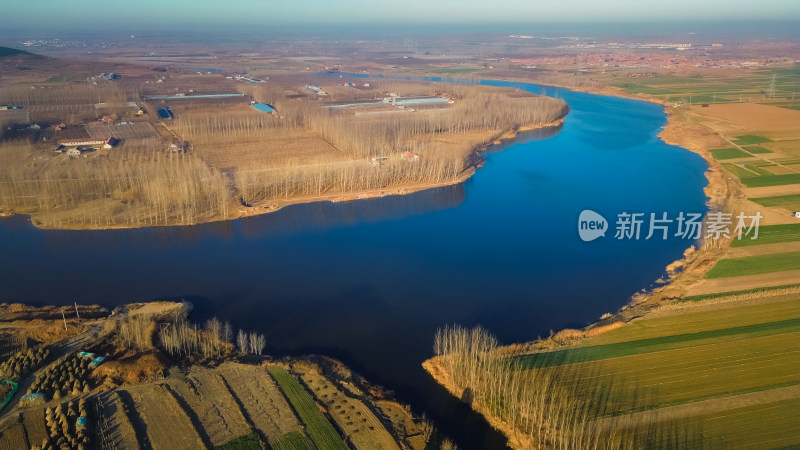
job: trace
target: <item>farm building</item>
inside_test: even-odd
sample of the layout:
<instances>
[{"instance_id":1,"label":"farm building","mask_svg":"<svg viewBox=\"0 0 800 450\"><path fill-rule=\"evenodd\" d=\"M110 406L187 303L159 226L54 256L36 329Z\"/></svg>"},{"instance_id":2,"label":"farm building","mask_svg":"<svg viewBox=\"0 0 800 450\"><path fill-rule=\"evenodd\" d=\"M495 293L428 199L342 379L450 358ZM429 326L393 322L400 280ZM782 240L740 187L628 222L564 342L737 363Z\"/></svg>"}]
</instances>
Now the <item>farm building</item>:
<instances>
[{"instance_id":1,"label":"farm building","mask_svg":"<svg viewBox=\"0 0 800 450\"><path fill-rule=\"evenodd\" d=\"M60 146L68 147L89 146L101 146L104 148L111 148L119 142L113 136L108 138L88 138L68 139L60 140L59 142Z\"/></svg>"},{"instance_id":2,"label":"farm building","mask_svg":"<svg viewBox=\"0 0 800 450\"><path fill-rule=\"evenodd\" d=\"M157 111L158 117L163 120L173 119L175 117L174 116L170 108L166 107L162 107L164 108L159 108Z\"/></svg>"},{"instance_id":3,"label":"farm building","mask_svg":"<svg viewBox=\"0 0 800 450\"><path fill-rule=\"evenodd\" d=\"M795 210L794 215L796 218L800 218L800 211L796 211Z\"/></svg>"},{"instance_id":4,"label":"farm building","mask_svg":"<svg viewBox=\"0 0 800 450\"><path fill-rule=\"evenodd\" d=\"M410 151L406 151L401 154L401 157L406 160L413 161L415 161L419 159L419 155L416 154Z\"/></svg>"},{"instance_id":5,"label":"farm building","mask_svg":"<svg viewBox=\"0 0 800 450\"><path fill-rule=\"evenodd\" d=\"M256 109L262 112L273 114L273 115L278 113L277 112L274 107L268 104L260 103L255 103L251 105Z\"/></svg>"}]
</instances>

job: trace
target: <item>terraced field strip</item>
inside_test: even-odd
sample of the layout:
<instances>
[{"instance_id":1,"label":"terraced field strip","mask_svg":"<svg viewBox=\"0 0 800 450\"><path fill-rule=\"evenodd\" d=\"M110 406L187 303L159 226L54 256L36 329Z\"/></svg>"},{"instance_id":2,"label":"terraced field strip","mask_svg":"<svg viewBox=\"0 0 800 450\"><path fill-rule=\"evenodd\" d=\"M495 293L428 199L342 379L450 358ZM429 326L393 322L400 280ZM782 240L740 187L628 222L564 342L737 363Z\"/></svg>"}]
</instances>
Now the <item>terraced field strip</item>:
<instances>
[{"instance_id":1,"label":"terraced field strip","mask_svg":"<svg viewBox=\"0 0 800 450\"><path fill-rule=\"evenodd\" d=\"M31 443L27 442L26 434L22 423L18 422L15 417L7 417L0 425L0 426L4 431L0 435L0 448L5 449L26 449L31 447ZM7 424L10 422L16 422L9 425Z\"/></svg>"},{"instance_id":2,"label":"terraced field strip","mask_svg":"<svg viewBox=\"0 0 800 450\"><path fill-rule=\"evenodd\" d=\"M236 403L218 375L208 369L200 368L193 368L191 373L183 380L177 380L170 383L174 391L184 399L200 420L203 428L214 446L222 445L238 437L249 434L251 430Z\"/></svg>"},{"instance_id":3,"label":"terraced field strip","mask_svg":"<svg viewBox=\"0 0 800 450\"><path fill-rule=\"evenodd\" d=\"M267 441L271 447L275 447L274 443L290 433L295 432L303 435L303 428L278 387L262 367L239 364L222 364L217 370L221 376L220 380L226 387L239 407L245 419L251 423Z\"/></svg>"},{"instance_id":4,"label":"terraced field strip","mask_svg":"<svg viewBox=\"0 0 800 450\"><path fill-rule=\"evenodd\" d=\"M772 151L766 148L760 146L754 145L750 145L743 147L747 152L754 154L760 154L773 153Z\"/></svg>"},{"instance_id":5,"label":"terraced field strip","mask_svg":"<svg viewBox=\"0 0 800 450\"><path fill-rule=\"evenodd\" d=\"M750 188L787 185L800 183L800 174L792 173L793 174L773 175L768 175L753 177L745 177L739 179L745 186Z\"/></svg>"},{"instance_id":6,"label":"terraced field strip","mask_svg":"<svg viewBox=\"0 0 800 450\"><path fill-rule=\"evenodd\" d=\"M686 429L696 428L703 431L697 435L703 440L689 448L731 448L754 449L796 449L800 443L800 429L797 425L800 421L800 411L798 399L788 399L779 401L728 409L724 411L694 416L688 419L679 420L677 424L667 423L662 425L666 433L680 434ZM641 433L646 433L648 429L642 429Z\"/></svg>"},{"instance_id":7,"label":"terraced field strip","mask_svg":"<svg viewBox=\"0 0 800 450\"><path fill-rule=\"evenodd\" d=\"M137 440L136 432L126 413L121 398L115 393L105 393L97 396L94 403L95 407L96 429L95 435L97 439L96 445L100 448L107 450L124 450L129 448L132 450L142 447Z\"/></svg>"},{"instance_id":8,"label":"terraced field strip","mask_svg":"<svg viewBox=\"0 0 800 450\"><path fill-rule=\"evenodd\" d=\"M765 297L744 301L703 305L694 304L685 308L656 311L641 319L634 321L623 327L586 339L581 347L603 345L717 330L734 326L746 326L796 318L800 318L800 304L797 293L785 294L779 289L767 288L709 295L710 299L721 296L763 292ZM783 288L800 288L800 283Z\"/></svg>"},{"instance_id":9,"label":"terraced field strip","mask_svg":"<svg viewBox=\"0 0 800 450\"><path fill-rule=\"evenodd\" d=\"M276 440L271 443L271 447L275 450L316 450L316 448L310 440L304 435L298 432L291 432Z\"/></svg>"},{"instance_id":10,"label":"terraced field strip","mask_svg":"<svg viewBox=\"0 0 800 450\"><path fill-rule=\"evenodd\" d=\"M742 290L719 292L685 297L679 300L682 302L698 302L711 299L738 296L746 296L762 294L767 295L777 291L779 293L784 291L788 292L790 291L797 294L796 290L800 287L800 283L796 283L794 284L778 285L778 286L754 288ZM791 298L794 300L796 295Z\"/></svg>"},{"instance_id":11,"label":"terraced field strip","mask_svg":"<svg viewBox=\"0 0 800 450\"><path fill-rule=\"evenodd\" d=\"M800 358L800 332L729 340L705 345L699 345L637 355L613 358L544 369L558 375L569 374L563 385L599 386L606 396L605 408L607 414L617 414L664 406L682 404L699 400L735 395L800 384L800 373L797 369L797 362Z\"/></svg>"},{"instance_id":12,"label":"terraced field strip","mask_svg":"<svg viewBox=\"0 0 800 450\"><path fill-rule=\"evenodd\" d=\"M791 195L775 196L770 197L752 198L748 199L765 207L783 207L794 211L796 210L800 210L800 194L795 194Z\"/></svg>"},{"instance_id":13,"label":"terraced field strip","mask_svg":"<svg viewBox=\"0 0 800 450\"><path fill-rule=\"evenodd\" d=\"M378 449L390 450L399 448L394 438L386 429L383 424L368 406L358 399L348 396L329 380L320 374L312 372L301 373L301 379L312 392L318 401L324 405L330 415L356 449L361 449L365 450Z\"/></svg>"},{"instance_id":14,"label":"terraced field strip","mask_svg":"<svg viewBox=\"0 0 800 450\"><path fill-rule=\"evenodd\" d=\"M558 376L565 387L586 386L604 395L604 414L621 417L632 412L653 410L680 405L690 406L693 402L714 400L720 402L720 409L741 407L740 395L763 396L782 388L800 389L800 371L796 369L800 356L800 305L796 293L725 303L698 303L654 312L621 328L587 339L587 346L561 351L559 356L544 355L540 361L528 361L528 367L536 366L531 375L540 371ZM767 295L783 290L769 291Z\"/></svg>"},{"instance_id":15,"label":"terraced field strip","mask_svg":"<svg viewBox=\"0 0 800 450\"><path fill-rule=\"evenodd\" d=\"M753 239L744 238L740 240L735 238L731 243L731 247L740 247L778 243L800 241L800 223L796 224L787 224L760 226L757 240ZM800 194L796 197L800 198Z\"/></svg>"},{"instance_id":16,"label":"terraced field strip","mask_svg":"<svg viewBox=\"0 0 800 450\"><path fill-rule=\"evenodd\" d=\"M744 164L741 166L735 164L729 163L723 163L722 165L727 171L736 176L740 178L747 177L753 177L763 175L758 172L756 167Z\"/></svg>"},{"instance_id":17,"label":"terraced field strip","mask_svg":"<svg viewBox=\"0 0 800 450\"><path fill-rule=\"evenodd\" d=\"M742 135L734 137L734 142L739 145L745 146L746 145L762 144L763 143L772 142L772 140L768 138L762 136L752 135Z\"/></svg>"},{"instance_id":18,"label":"terraced field strip","mask_svg":"<svg viewBox=\"0 0 800 450\"><path fill-rule=\"evenodd\" d=\"M308 434L320 450L348 450L347 446L336 430L318 408L316 403L310 395L294 377L282 368L275 366L270 366L269 371L305 425Z\"/></svg>"},{"instance_id":19,"label":"terraced field strip","mask_svg":"<svg viewBox=\"0 0 800 450\"><path fill-rule=\"evenodd\" d=\"M32 445L41 445L45 439L49 437L45 422L45 413L44 409L34 409L23 412L23 423L28 439Z\"/></svg>"},{"instance_id":20,"label":"terraced field strip","mask_svg":"<svg viewBox=\"0 0 800 450\"><path fill-rule=\"evenodd\" d=\"M737 148L720 148L711 150L712 157L717 160L721 160L743 158L751 157L752 155L748 153Z\"/></svg>"},{"instance_id":21,"label":"terraced field strip","mask_svg":"<svg viewBox=\"0 0 800 450\"><path fill-rule=\"evenodd\" d=\"M589 346L521 356L514 358L520 363L523 369L533 369L558 366L568 364L581 363L606 359L660 352L696 346L706 346L726 341L752 339L756 337L800 332L800 318L793 318L784 320L681 334L635 340L603 345Z\"/></svg>"},{"instance_id":22,"label":"terraced field strip","mask_svg":"<svg viewBox=\"0 0 800 450\"><path fill-rule=\"evenodd\" d=\"M789 252L787 253L781 253L735 258L722 259L716 263L714 267L705 274L705 279L724 278L760 274L782 271L800 269L800 252Z\"/></svg>"},{"instance_id":23,"label":"terraced field strip","mask_svg":"<svg viewBox=\"0 0 800 450\"><path fill-rule=\"evenodd\" d=\"M415 422L412 414L397 403L384 400L379 400L375 403L381 410L383 414L391 419L392 423L402 428L400 435L405 436L406 443L414 450L423 450L427 447L428 436L426 436L420 426Z\"/></svg>"},{"instance_id":24,"label":"terraced field strip","mask_svg":"<svg viewBox=\"0 0 800 450\"><path fill-rule=\"evenodd\" d=\"M249 433L249 434L237 437L221 445L214 446L214 450L260 450L264 447L262 447L260 438L254 433Z\"/></svg>"},{"instance_id":25,"label":"terraced field strip","mask_svg":"<svg viewBox=\"0 0 800 450\"><path fill-rule=\"evenodd\" d=\"M178 448L194 448L198 449L207 448L194 425L181 406L171 394L166 386L158 384L129 390L135 402L136 408L145 424L148 438L154 450L170 450Z\"/></svg>"}]
</instances>

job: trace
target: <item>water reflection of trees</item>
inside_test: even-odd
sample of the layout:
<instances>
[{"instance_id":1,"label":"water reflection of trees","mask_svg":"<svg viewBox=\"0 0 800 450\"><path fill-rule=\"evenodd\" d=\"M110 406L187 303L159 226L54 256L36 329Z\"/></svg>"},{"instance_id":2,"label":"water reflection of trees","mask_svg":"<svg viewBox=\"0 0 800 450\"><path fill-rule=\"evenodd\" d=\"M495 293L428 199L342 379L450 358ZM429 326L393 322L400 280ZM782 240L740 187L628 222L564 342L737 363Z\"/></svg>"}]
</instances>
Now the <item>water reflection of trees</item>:
<instances>
[{"instance_id":1,"label":"water reflection of trees","mask_svg":"<svg viewBox=\"0 0 800 450\"><path fill-rule=\"evenodd\" d=\"M348 202L320 202L292 205L272 213L231 221L222 221L189 226L158 227L135 229L75 231L71 230L35 230L23 216L4 219L2 232L18 236L22 232L40 236L50 250L91 249L111 250L123 247L149 248L171 246L176 244L191 245L209 239L232 241L240 237L252 239L274 236L285 236L308 231L323 230L336 227L396 220L457 207L465 200L465 188L462 183L408 194L371 199L365 199Z\"/></svg>"}]
</instances>

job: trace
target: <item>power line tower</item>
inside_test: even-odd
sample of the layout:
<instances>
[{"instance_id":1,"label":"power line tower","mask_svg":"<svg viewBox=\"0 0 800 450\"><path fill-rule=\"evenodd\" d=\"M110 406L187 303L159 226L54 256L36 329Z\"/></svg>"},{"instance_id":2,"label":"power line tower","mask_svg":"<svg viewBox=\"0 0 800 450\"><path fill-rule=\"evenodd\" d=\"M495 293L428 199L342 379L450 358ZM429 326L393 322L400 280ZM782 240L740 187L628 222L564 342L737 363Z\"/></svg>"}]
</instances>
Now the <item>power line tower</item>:
<instances>
[{"instance_id":1,"label":"power line tower","mask_svg":"<svg viewBox=\"0 0 800 450\"><path fill-rule=\"evenodd\" d=\"M767 95L768 96L766 97L771 99L775 98L775 90L776 78L776 74L773 74L772 78Z\"/></svg>"}]
</instances>

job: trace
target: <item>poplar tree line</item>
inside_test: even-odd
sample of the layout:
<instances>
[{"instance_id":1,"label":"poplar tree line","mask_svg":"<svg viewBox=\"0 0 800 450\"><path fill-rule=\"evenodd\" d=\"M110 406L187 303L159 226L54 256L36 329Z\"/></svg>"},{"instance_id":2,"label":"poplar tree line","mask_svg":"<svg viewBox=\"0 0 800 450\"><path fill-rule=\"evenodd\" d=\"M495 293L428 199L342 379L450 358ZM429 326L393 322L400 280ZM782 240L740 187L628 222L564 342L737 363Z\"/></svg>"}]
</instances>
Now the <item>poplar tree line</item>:
<instances>
[{"instance_id":1,"label":"poplar tree line","mask_svg":"<svg viewBox=\"0 0 800 450\"><path fill-rule=\"evenodd\" d=\"M0 172L0 205L18 211L31 213L42 226L69 228L91 226L142 226L196 223L208 218L225 218L229 215L230 199L224 175L212 169L200 160L184 153L168 153L153 148L112 150L106 158L52 158L31 164L25 156L30 151L28 143L16 141L0 144L0 158L7 157L4 170Z\"/></svg>"},{"instance_id":2,"label":"poplar tree line","mask_svg":"<svg viewBox=\"0 0 800 450\"><path fill-rule=\"evenodd\" d=\"M702 445L702 437L693 426L674 420L657 420L654 412L630 419L623 415L615 416L608 405L608 399L613 383L624 383L624 380L607 380L595 365L560 364L567 361L551 361L540 363L542 368L531 368L520 359L512 357L499 350L497 339L481 327L469 329L458 326L448 326L438 330L434 340L435 363L443 372L449 385L462 394L462 399L480 411L498 419L525 444L536 448L573 449L695 448ZM624 386L632 392L636 392L636 386Z\"/></svg>"},{"instance_id":3,"label":"poplar tree line","mask_svg":"<svg viewBox=\"0 0 800 450\"><path fill-rule=\"evenodd\" d=\"M183 318L162 326L159 335L159 339L164 349L173 356L198 356L204 358L216 358L225 356L233 350L233 329L229 321L222 322L215 317L206 321L203 327L191 323ZM236 337L236 344L241 354L254 354L261 355L266 345L266 340L263 334L245 331L240 329Z\"/></svg>"}]
</instances>

